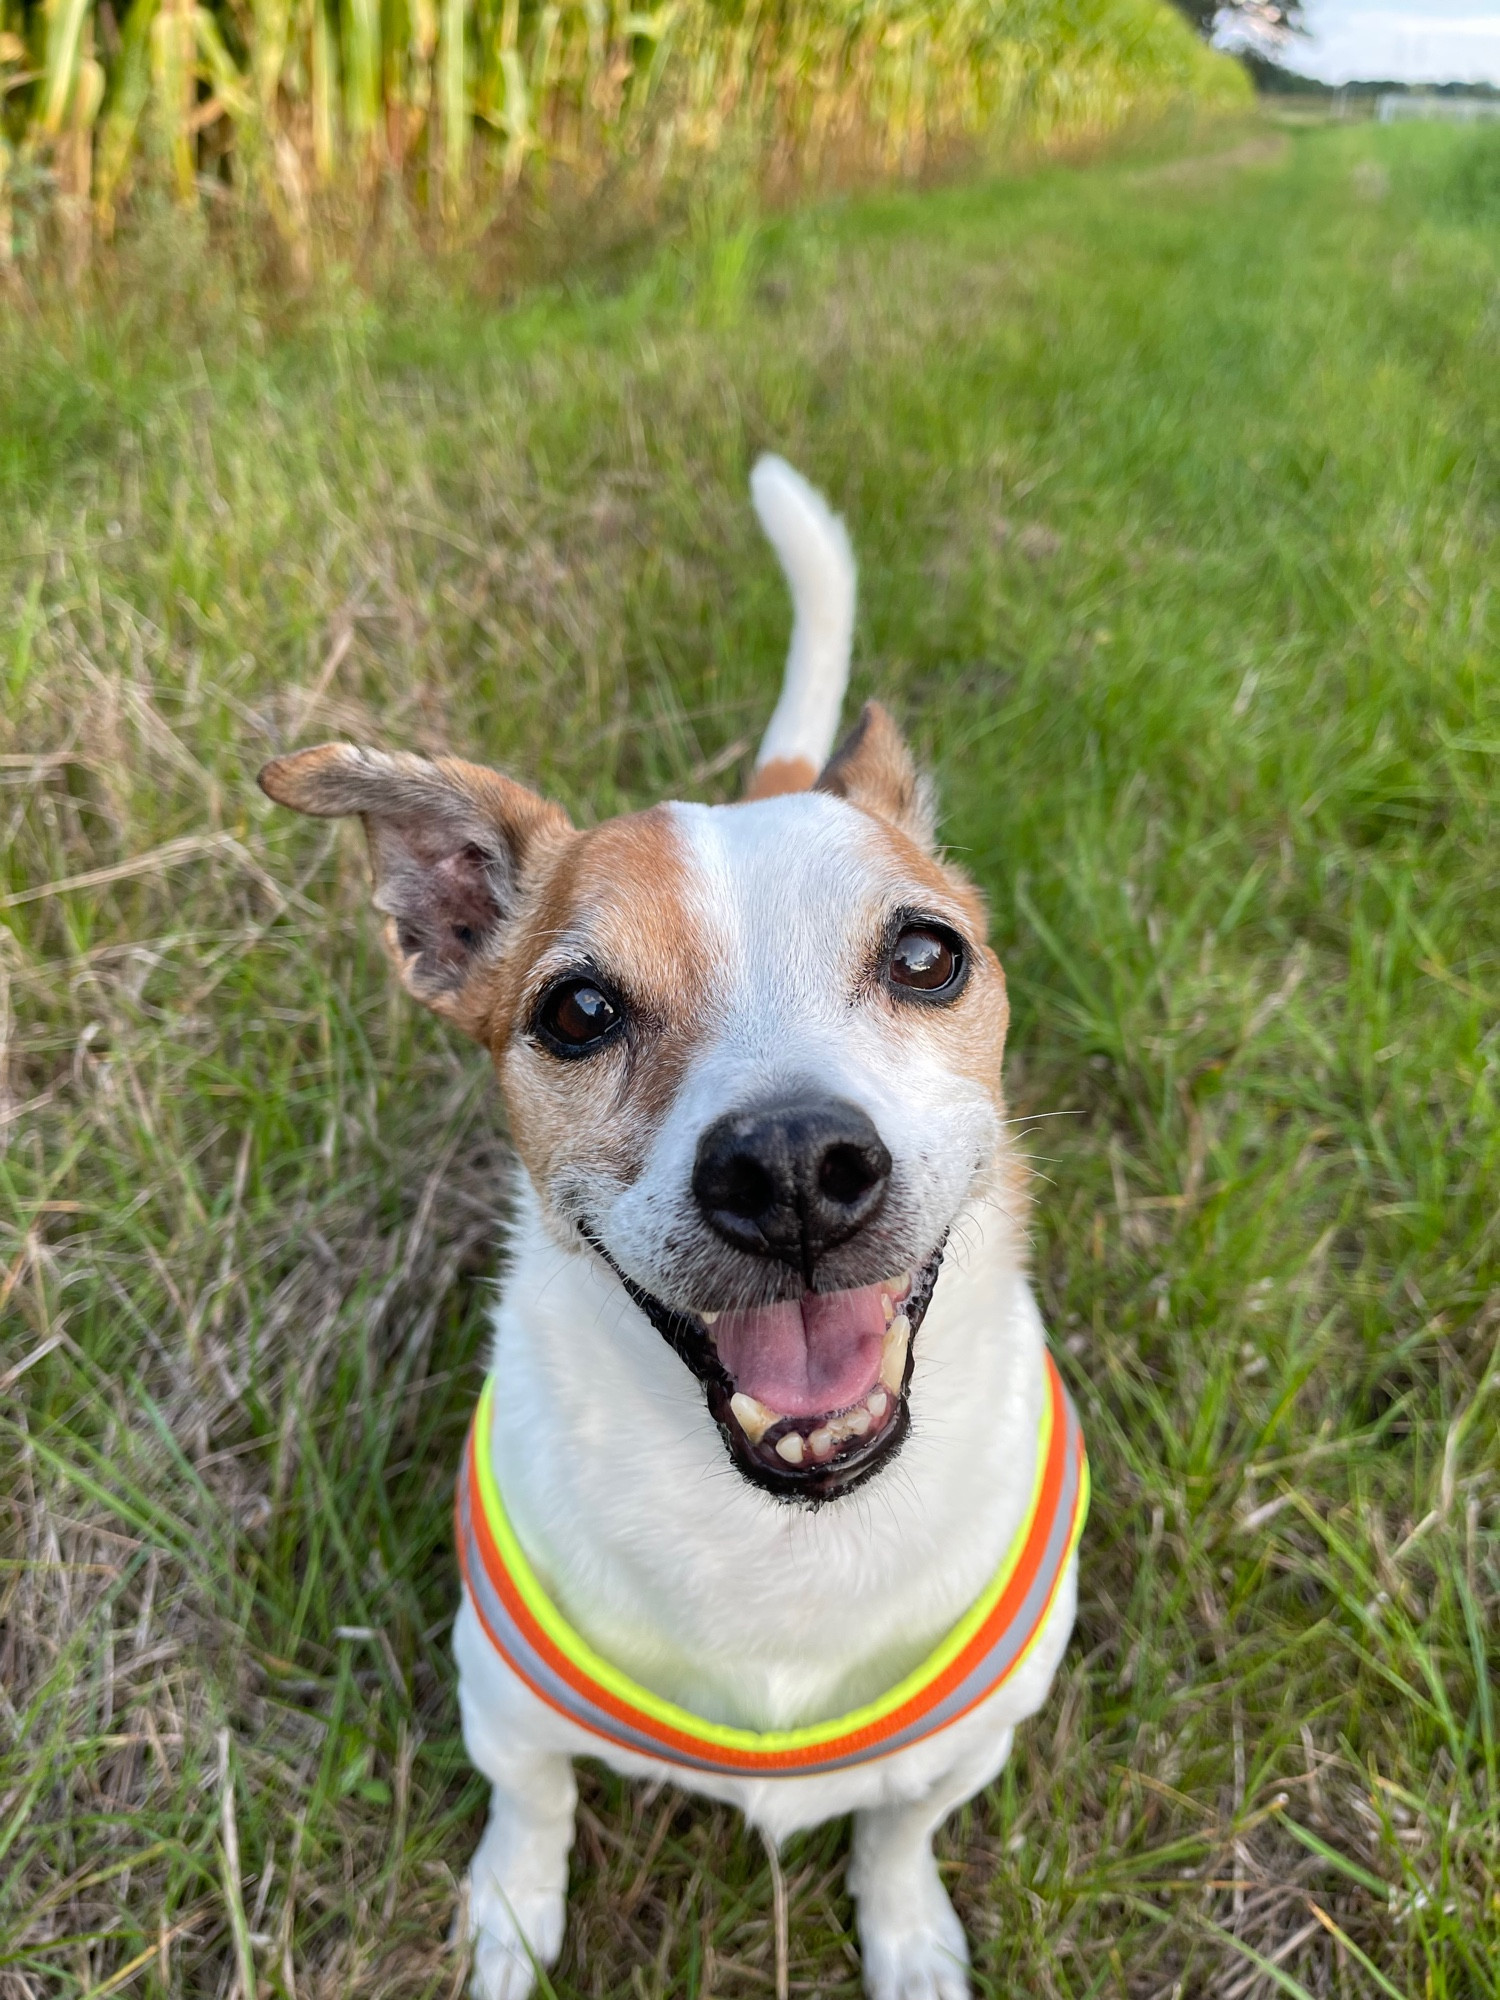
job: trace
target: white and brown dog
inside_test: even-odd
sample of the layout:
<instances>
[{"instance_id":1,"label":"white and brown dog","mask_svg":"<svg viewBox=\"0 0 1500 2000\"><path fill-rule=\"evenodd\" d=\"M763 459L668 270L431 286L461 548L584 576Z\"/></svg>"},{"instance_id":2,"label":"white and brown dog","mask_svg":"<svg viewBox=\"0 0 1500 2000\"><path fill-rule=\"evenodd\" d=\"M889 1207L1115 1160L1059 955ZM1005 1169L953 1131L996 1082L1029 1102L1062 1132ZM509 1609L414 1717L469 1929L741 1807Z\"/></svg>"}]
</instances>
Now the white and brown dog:
<instances>
[{"instance_id":1,"label":"white and brown dog","mask_svg":"<svg viewBox=\"0 0 1500 2000\"><path fill-rule=\"evenodd\" d=\"M460 1508L466 1584L455 1636L465 1743L494 1793L469 1880L477 1994L519 2000L561 1947L578 1755L731 1802L773 1843L836 1814L854 1813L852 1878L868 1993L876 2000L950 2000L968 1991L965 1941L930 1850L934 1829L1003 1767L1017 1723L1042 1704L1071 1629L1085 1473L1024 1269L1025 1185L1000 1090L1008 995L978 894L936 851L929 797L889 716L873 703L829 761L848 670L856 573L843 526L791 467L766 457L751 478L756 509L790 579L796 614L785 683L745 802L725 807L670 803L579 831L560 808L490 768L331 745L278 758L260 776L271 798L306 814L363 818L390 953L409 993L484 1045L496 1066L521 1164L509 1269L495 1313L490 1380L470 1444ZM1046 1498L1070 1423L1069 1499Z\"/></svg>"}]
</instances>

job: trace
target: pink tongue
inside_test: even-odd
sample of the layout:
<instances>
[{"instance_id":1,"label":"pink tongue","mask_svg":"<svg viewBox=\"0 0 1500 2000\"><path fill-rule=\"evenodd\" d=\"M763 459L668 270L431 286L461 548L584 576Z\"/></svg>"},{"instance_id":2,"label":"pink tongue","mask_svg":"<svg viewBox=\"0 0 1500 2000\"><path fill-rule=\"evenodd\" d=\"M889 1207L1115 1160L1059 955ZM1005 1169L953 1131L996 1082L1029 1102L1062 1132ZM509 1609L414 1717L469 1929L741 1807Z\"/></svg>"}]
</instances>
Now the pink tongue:
<instances>
[{"instance_id":1,"label":"pink tongue","mask_svg":"<svg viewBox=\"0 0 1500 2000\"><path fill-rule=\"evenodd\" d=\"M886 1325L879 1284L855 1290L826 1294L805 1294L800 1301L722 1314L711 1329L714 1343L738 1390L751 1395L781 1415L806 1416L836 1412L863 1398L876 1383Z\"/></svg>"}]
</instances>

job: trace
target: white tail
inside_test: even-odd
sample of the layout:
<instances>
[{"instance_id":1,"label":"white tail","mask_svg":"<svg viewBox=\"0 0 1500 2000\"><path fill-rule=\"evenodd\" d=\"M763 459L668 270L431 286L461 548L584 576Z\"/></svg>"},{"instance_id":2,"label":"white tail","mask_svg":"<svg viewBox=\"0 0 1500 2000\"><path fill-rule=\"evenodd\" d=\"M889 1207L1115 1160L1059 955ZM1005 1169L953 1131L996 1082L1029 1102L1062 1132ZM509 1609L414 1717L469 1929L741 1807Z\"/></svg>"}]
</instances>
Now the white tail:
<instances>
[{"instance_id":1,"label":"white tail","mask_svg":"<svg viewBox=\"0 0 1500 2000\"><path fill-rule=\"evenodd\" d=\"M855 605L856 566L844 524L818 492L783 459L769 454L761 456L750 475L751 493L756 512L791 587L794 621L781 695L763 737L756 760L757 771L773 762L807 762L815 773L822 768L833 746L849 672Z\"/></svg>"}]
</instances>

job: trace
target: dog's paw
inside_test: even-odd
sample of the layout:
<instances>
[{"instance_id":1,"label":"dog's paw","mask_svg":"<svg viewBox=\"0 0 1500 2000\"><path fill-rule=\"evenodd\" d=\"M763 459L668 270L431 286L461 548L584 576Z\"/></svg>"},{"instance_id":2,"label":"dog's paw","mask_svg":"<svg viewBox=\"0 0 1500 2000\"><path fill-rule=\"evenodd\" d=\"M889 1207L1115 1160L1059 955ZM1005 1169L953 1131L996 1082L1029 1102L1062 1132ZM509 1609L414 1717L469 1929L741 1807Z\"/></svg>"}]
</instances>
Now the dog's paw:
<instances>
[{"instance_id":1,"label":"dog's paw","mask_svg":"<svg viewBox=\"0 0 1500 2000\"><path fill-rule=\"evenodd\" d=\"M486 1882L470 1878L469 1931L473 1952L470 1992L474 2000L527 2000L535 1985L536 1967L553 1964L562 1946L566 1905L562 1894L521 1895L512 1903L493 1880Z\"/></svg>"},{"instance_id":2,"label":"dog's paw","mask_svg":"<svg viewBox=\"0 0 1500 2000\"><path fill-rule=\"evenodd\" d=\"M860 1936L865 1990L869 2000L969 2000L968 1951L962 1926L943 1889L934 1882L919 1920L886 1924L862 1907L860 1913Z\"/></svg>"}]
</instances>

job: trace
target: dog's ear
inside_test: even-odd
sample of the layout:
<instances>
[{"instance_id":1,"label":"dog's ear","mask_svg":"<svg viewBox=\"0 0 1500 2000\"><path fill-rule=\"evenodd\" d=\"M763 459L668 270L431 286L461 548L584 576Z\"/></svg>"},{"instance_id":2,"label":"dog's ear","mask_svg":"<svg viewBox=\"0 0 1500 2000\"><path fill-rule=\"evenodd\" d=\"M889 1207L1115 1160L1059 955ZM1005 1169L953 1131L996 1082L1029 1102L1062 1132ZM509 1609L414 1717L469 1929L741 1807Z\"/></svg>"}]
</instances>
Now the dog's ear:
<instances>
[{"instance_id":1,"label":"dog's ear","mask_svg":"<svg viewBox=\"0 0 1500 2000\"><path fill-rule=\"evenodd\" d=\"M867 702L852 730L830 758L816 782L817 790L832 793L897 826L921 847L931 850L935 844L935 819L930 786L917 769L901 733L886 709L876 701Z\"/></svg>"},{"instance_id":2,"label":"dog's ear","mask_svg":"<svg viewBox=\"0 0 1500 2000\"><path fill-rule=\"evenodd\" d=\"M373 903L385 916L385 942L403 983L416 999L482 1040L488 1012L482 982L473 978L489 958L501 927L517 906L526 876L573 831L563 810L494 770L445 757L432 760L332 744L280 756L259 772L259 785L274 801L315 817L359 816L365 825L374 877Z\"/></svg>"}]
</instances>

